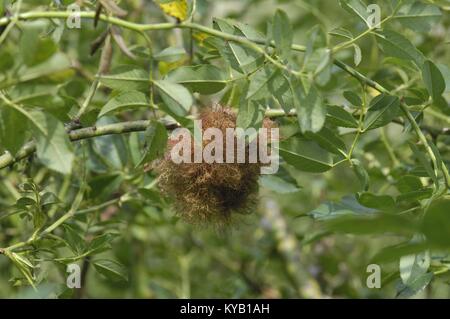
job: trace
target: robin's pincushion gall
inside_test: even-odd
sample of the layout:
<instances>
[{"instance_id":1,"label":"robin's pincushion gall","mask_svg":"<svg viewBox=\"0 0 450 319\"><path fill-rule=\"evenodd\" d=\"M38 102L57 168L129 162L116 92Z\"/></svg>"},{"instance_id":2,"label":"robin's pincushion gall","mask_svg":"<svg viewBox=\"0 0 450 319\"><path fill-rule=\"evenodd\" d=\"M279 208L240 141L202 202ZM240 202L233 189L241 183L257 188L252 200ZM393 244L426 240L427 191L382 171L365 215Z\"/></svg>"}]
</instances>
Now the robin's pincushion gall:
<instances>
[{"instance_id":1,"label":"robin's pincushion gall","mask_svg":"<svg viewBox=\"0 0 450 319\"><path fill-rule=\"evenodd\" d=\"M256 163L248 163L248 145L245 151L247 160L243 163L238 163L236 159L236 138L234 144L235 150L234 154L235 158L234 163L225 163L226 145L224 137L223 156L223 163L194 163L194 148L191 149L192 163L174 163L171 158L171 150L178 141L169 139L167 151L164 158L159 164L160 180L159 184L163 193L174 199L174 208L177 214L184 220L192 224L209 225L220 227L228 225L234 220L234 216L251 213L257 204L258 190L258 180L261 164L259 157ZM225 138L227 128L236 128L236 114L229 108L220 107L215 109L205 109L198 118L202 121L202 131L211 128L218 128ZM271 128L275 125L270 119L264 119L263 128ZM204 140L203 145L209 144L210 140Z\"/></svg>"}]
</instances>

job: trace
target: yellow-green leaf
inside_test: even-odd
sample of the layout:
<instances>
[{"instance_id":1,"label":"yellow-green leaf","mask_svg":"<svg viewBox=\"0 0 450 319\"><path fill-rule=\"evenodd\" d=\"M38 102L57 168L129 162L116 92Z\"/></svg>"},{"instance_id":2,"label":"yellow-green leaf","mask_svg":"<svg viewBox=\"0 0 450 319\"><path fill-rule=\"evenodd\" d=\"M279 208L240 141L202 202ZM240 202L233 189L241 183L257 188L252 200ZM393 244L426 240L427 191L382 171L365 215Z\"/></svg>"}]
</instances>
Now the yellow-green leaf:
<instances>
[{"instance_id":1,"label":"yellow-green leaf","mask_svg":"<svg viewBox=\"0 0 450 319\"><path fill-rule=\"evenodd\" d=\"M156 2L166 15L168 15L176 18L180 20L181 21L185 20L187 16L187 8L188 8L186 0L176 0L168 1L160 0Z\"/></svg>"}]
</instances>

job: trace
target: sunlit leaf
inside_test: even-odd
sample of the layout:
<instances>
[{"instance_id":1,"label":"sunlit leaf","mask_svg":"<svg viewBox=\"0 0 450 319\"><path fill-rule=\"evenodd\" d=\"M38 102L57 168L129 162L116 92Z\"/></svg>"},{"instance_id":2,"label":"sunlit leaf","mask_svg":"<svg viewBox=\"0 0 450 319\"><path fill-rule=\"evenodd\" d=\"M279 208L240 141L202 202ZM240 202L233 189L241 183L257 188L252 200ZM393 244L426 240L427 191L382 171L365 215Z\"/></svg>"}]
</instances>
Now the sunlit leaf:
<instances>
[{"instance_id":1,"label":"sunlit leaf","mask_svg":"<svg viewBox=\"0 0 450 319\"><path fill-rule=\"evenodd\" d=\"M188 7L187 2L186 0L156 0L159 6L163 11L165 13L168 15L178 19L181 21L185 20L187 17L187 11Z\"/></svg>"}]
</instances>

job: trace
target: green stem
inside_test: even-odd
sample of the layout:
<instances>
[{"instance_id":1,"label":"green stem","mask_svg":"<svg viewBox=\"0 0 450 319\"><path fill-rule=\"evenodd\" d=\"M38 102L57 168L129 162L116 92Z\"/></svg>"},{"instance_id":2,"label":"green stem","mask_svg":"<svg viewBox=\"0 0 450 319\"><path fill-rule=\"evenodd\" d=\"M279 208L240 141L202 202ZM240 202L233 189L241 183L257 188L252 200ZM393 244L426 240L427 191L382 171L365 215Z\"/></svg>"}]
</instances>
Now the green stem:
<instances>
[{"instance_id":1,"label":"green stem","mask_svg":"<svg viewBox=\"0 0 450 319\"><path fill-rule=\"evenodd\" d=\"M340 44L332 48L332 54L333 54L352 45L358 41L360 39L374 31L376 29L380 28L382 24L392 18L392 16L388 16L383 20L379 23L379 25L371 27L354 38L346 42Z\"/></svg>"},{"instance_id":2,"label":"green stem","mask_svg":"<svg viewBox=\"0 0 450 319\"><path fill-rule=\"evenodd\" d=\"M191 29L221 38L225 40L234 42L239 43L243 45L264 56L267 60L280 69L292 74L296 76L300 76L302 72L292 70L287 66L271 57L271 56L267 54L264 48L260 47L259 44L266 45L265 41L250 39L226 33L213 29L194 23L189 22L185 22L178 25L181 28L186 28Z\"/></svg>"},{"instance_id":3,"label":"green stem","mask_svg":"<svg viewBox=\"0 0 450 319\"><path fill-rule=\"evenodd\" d=\"M138 121L133 121L110 124L104 125L99 127L95 126L73 130L68 133L71 141L75 141L106 135L117 134L121 134L133 132L145 131L152 122L149 120L136 120ZM35 142L31 141L24 145L18 152L15 157L8 153L0 156L0 169L4 168L18 161L27 157L36 151L36 147ZM266 116L272 118L287 116L295 116L296 114L295 110L292 110L287 114L282 110L271 109L266 111ZM169 129L175 128L179 124L172 122L166 122L162 123Z\"/></svg>"},{"instance_id":4,"label":"green stem","mask_svg":"<svg viewBox=\"0 0 450 319\"><path fill-rule=\"evenodd\" d=\"M8 24L6 28L2 34L0 36L0 46L6 38L9 33L17 23L18 21L18 17L22 3L22 0L20 0L17 2L17 6L15 12L15 13L10 19L10 24Z\"/></svg>"},{"instance_id":5,"label":"green stem","mask_svg":"<svg viewBox=\"0 0 450 319\"><path fill-rule=\"evenodd\" d=\"M149 97L150 105L152 108L153 113L156 106L154 102L154 91L153 70L153 66L154 62L153 53L153 47L151 39L148 36L145 32L140 32L140 33L146 42L149 53L150 58L149 61L149 81L150 85L149 92Z\"/></svg>"},{"instance_id":6,"label":"green stem","mask_svg":"<svg viewBox=\"0 0 450 319\"><path fill-rule=\"evenodd\" d=\"M97 90L100 86L100 83L98 79L95 79L92 84L89 90L88 95L84 101L78 113L77 114L75 119L78 119L78 121L81 117L86 111L88 107L91 103L94 96Z\"/></svg>"},{"instance_id":7,"label":"green stem","mask_svg":"<svg viewBox=\"0 0 450 319\"><path fill-rule=\"evenodd\" d=\"M359 80L360 82L365 84L373 88L379 92L382 93L389 94L389 91L382 86L376 82L370 79L356 70L352 68L343 62L339 60L335 59L334 64L349 74L353 77Z\"/></svg>"},{"instance_id":8,"label":"green stem","mask_svg":"<svg viewBox=\"0 0 450 319\"><path fill-rule=\"evenodd\" d=\"M399 165L399 161L396 156L394 150L390 144L385 131L385 127L381 128L381 135L380 133L381 140L383 143L387 151L393 165L395 167Z\"/></svg>"},{"instance_id":9,"label":"green stem","mask_svg":"<svg viewBox=\"0 0 450 319\"><path fill-rule=\"evenodd\" d=\"M122 197L113 199L105 202L101 204L87 208L87 209L80 210L75 213L75 215L87 214L101 209L118 203L122 201L123 195Z\"/></svg>"},{"instance_id":10,"label":"green stem","mask_svg":"<svg viewBox=\"0 0 450 319\"><path fill-rule=\"evenodd\" d=\"M361 81L362 91L362 98L363 96L362 104L361 113L360 111L358 122L358 128L356 134L346 158L349 162L352 167L353 164L351 160L353 153L357 143L358 142L361 135L364 131L363 124L364 126L364 120L366 113L367 108L366 105L366 97L365 92L366 87L364 83L362 82Z\"/></svg>"},{"instance_id":11,"label":"green stem","mask_svg":"<svg viewBox=\"0 0 450 319\"><path fill-rule=\"evenodd\" d=\"M438 176L438 171L437 173L438 165L437 160L435 155L425 136L406 105L401 100L400 105L402 111L405 115L410 123L419 139L419 140L423 145L431 160L435 171L435 175ZM442 165L443 173L446 169L447 170L444 163Z\"/></svg>"},{"instance_id":12,"label":"green stem","mask_svg":"<svg viewBox=\"0 0 450 319\"><path fill-rule=\"evenodd\" d=\"M137 31L158 30L171 29L176 27L176 23L143 24L135 23L124 20L103 14L100 14L99 20L106 22L129 29ZM22 20L32 20L45 18L64 19L76 16L72 11L55 11L41 12L37 11L35 12L30 12L18 14L16 17L19 21ZM95 12L91 11L85 12L80 12L76 14L77 17L83 18L94 19L95 17ZM0 25L5 25L12 21L15 17L4 17L0 19Z\"/></svg>"},{"instance_id":13,"label":"green stem","mask_svg":"<svg viewBox=\"0 0 450 319\"><path fill-rule=\"evenodd\" d=\"M445 115L445 114L440 113L433 110L433 109L428 108L424 111L428 114L434 117L446 122L446 124L450 124L450 117Z\"/></svg>"},{"instance_id":14,"label":"green stem","mask_svg":"<svg viewBox=\"0 0 450 319\"><path fill-rule=\"evenodd\" d=\"M349 152L348 152L346 160L347 160L351 163L352 163L351 160L353 153L354 150L361 134L361 130L358 130L356 133L355 137L350 148Z\"/></svg>"}]
</instances>

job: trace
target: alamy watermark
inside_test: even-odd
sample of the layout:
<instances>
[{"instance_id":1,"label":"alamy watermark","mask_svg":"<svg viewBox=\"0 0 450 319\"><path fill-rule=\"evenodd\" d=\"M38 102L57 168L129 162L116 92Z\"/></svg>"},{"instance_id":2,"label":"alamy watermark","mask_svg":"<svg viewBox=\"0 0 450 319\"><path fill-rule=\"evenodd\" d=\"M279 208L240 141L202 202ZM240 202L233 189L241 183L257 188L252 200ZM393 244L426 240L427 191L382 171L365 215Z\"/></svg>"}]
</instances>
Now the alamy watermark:
<instances>
[{"instance_id":1,"label":"alamy watermark","mask_svg":"<svg viewBox=\"0 0 450 319\"><path fill-rule=\"evenodd\" d=\"M379 5L375 4L369 4L367 7L368 18L367 16L366 22L369 28L381 28L381 9Z\"/></svg>"},{"instance_id":2,"label":"alamy watermark","mask_svg":"<svg viewBox=\"0 0 450 319\"><path fill-rule=\"evenodd\" d=\"M80 29L81 27L81 18L80 14L81 10L80 6L75 3L73 3L67 7L67 11L71 12L71 13L68 18L67 17L66 24L67 28L72 29Z\"/></svg>"},{"instance_id":3,"label":"alamy watermark","mask_svg":"<svg viewBox=\"0 0 450 319\"><path fill-rule=\"evenodd\" d=\"M367 277L366 281L366 285L369 289L373 289L375 288L377 289L381 288L381 267L377 264L369 264L367 267L366 272L371 274Z\"/></svg>"},{"instance_id":4,"label":"alamy watermark","mask_svg":"<svg viewBox=\"0 0 450 319\"><path fill-rule=\"evenodd\" d=\"M81 287L81 269L79 265L77 264L68 264L66 270L69 275L67 276L66 283L67 287L71 289L75 288L80 289Z\"/></svg>"}]
</instances>

